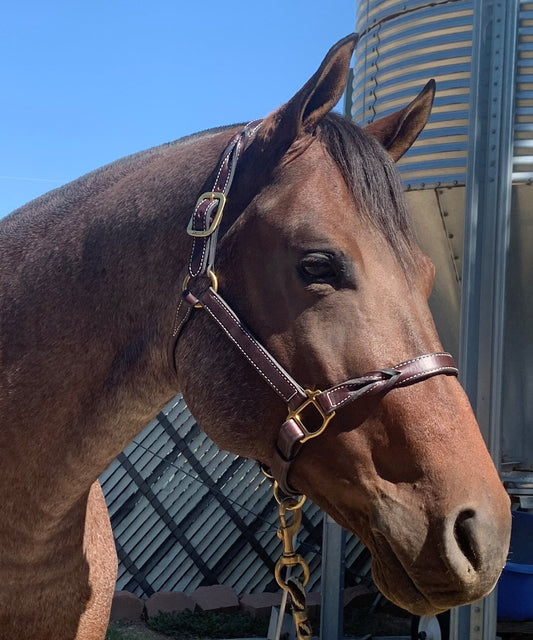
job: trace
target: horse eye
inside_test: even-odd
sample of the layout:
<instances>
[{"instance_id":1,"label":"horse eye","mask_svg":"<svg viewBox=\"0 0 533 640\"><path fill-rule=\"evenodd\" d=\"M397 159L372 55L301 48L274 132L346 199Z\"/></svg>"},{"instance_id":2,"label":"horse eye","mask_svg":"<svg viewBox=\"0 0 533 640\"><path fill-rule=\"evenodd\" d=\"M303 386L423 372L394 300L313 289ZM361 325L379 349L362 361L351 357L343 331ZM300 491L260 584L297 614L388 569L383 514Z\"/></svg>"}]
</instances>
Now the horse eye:
<instances>
[{"instance_id":1,"label":"horse eye","mask_svg":"<svg viewBox=\"0 0 533 640\"><path fill-rule=\"evenodd\" d=\"M338 274L332 256L324 253L311 253L302 258L299 264L299 272L307 285L313 282L330 283L336 279Z\"/></svg>"}]
</instances>

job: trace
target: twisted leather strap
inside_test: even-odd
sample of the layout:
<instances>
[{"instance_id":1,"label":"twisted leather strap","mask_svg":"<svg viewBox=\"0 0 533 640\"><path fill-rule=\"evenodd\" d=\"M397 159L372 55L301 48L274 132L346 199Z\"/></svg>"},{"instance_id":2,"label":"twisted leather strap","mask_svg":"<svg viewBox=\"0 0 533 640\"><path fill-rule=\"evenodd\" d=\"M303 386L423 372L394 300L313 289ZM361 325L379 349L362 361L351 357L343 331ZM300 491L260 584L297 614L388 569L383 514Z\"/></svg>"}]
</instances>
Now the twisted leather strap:
<instances>
[{"instance_id":1,"label":"twisted leather strap","mask_svg":"<svg viewBox=\"0 0 533 640\"><path fill-rule=\"evenodd\" d=\"M458 372L451 354L442 352L423 355L401 363L397 365L392 369L385 369L369 373L358 378L337 385L316 395L315 400L323 409L325 414L329 415L349 403L365 396L383 394L394 388L411 385L433 376L442 374L456 376ZM288 477L291 466L301 449L307 435L303 429L301 422L293 417L288 419L281 427L276 444L270 469L271 473L278 483L282 492L288 495L295 495L299 493L289 486Z\"/></svg>"},{"instance_id":2,"label":"twisted leather strap","mask_svg":"<svg viewBox=\"0 0 533 640\"><path fill-rule=\"evenodd\" d=\"M337 410L346 404L363 396L384 393L395 387L407 386L438 374L454 375L458 373L452 356L445 352L422 355L401 363L390 369L384 369L368 373L361 377L340 384L320 393L316 399L327 414Z\"/></svg>"},{"instance_id":3,"label":"twisted leather strap","mask_svg":"<svg viewBox=\"0 0 533 640\"><path fill-rule=\"evenodd\" d=\"M297 640L312 640L312 629L309 620L306 602L306 596L305 589L299 580L293 578L289 578L287 584L290 597L290 601L291 611L296 630Z\"/></svg>"}]
</instances>

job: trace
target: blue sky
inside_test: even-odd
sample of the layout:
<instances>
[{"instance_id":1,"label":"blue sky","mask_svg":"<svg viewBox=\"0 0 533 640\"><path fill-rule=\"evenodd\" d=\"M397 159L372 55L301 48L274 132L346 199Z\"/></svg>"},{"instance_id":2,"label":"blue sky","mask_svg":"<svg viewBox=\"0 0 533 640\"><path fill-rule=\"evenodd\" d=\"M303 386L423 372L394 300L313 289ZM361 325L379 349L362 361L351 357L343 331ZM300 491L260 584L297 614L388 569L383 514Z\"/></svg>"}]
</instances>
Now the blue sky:
<instances>
[{"instance_id":1,"label":"blue sky","mask_svg":"<svg viewBox=\"0 0 533 640\"><path fill-rule=\"evenodd\" d=\"M0 217L41 194L122 156L210 127L263 117L293 95L313 73L332 44L355 29L355 0L225 0L131 0L51 1L35 0L8 0L2 4L0 27L0 84L3 92L0 102Z\"/></svg>"}]
</instances>

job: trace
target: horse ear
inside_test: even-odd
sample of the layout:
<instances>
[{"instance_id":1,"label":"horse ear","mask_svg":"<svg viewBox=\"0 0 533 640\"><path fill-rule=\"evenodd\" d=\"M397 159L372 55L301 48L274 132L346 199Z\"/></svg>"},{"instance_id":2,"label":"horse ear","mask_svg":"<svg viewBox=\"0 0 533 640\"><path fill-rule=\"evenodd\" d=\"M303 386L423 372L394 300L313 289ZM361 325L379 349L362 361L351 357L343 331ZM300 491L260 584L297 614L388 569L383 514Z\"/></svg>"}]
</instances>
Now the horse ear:
<instances>
[{"instance_id":1,"label":"horse ear","mask_svg":"<svg viewBox=\"0 0 533 640\"><path fill-rule=\"evenodd\" d=\"M339 101L344 93L352 55L359 38L358 34L351 34L341 40L331 48L317 71L288 104L296 107L300 128L307 133L312 132L320 121Z\"/></svg>"},{"instance_id":2,"label":"horse ear","mask_svg":"<svg viewBox=\"0 0 533 640\"><path fill-rule=\"evenodd\" d=\"M238 182L242 200L236 210L241 211L246 207L251 194L256 194L262 183L268 181L271 171L276 167L292 145L300 139L302 144L293 146L295 155L302 152L308 142L312 140L312 134L321 120L339 101L345 89L352 55L359 37L356 33L342 39L330 49L317 71L297 93L285 104L264 119L244 151L238 170L243 172L239 175ZM235 202L235 192L231 196Z\"/></svg>"},{"instance_id":3,"label":"horse ear","mask_svg":"<svg viewBox=\"0 0 533 640\"><path fill-rule=\"evenodd\" d=\"M345 89L351 58L358 39L358 34L351 34L341 40L330 49L317 71L300 90L296 93L292 99L267 117L263 122L257 134L257 141L264 150L268 144L283 153L300 136L312 133L320 121L339 101Z\"/></svg>"},{"instance_id":4,"label":"horse ear","mask_svg":"<svg viewBox=\"0 0 533 640\"><path fill-rule=\"evenodd\" d=\"M434 80L430 80L415 99L403 109L371 123L366 126L365 130L376 138L388 151L394 161L398 161L412 145L428 121L434 98L436 85Z\"/></svg>"}]
</instances>

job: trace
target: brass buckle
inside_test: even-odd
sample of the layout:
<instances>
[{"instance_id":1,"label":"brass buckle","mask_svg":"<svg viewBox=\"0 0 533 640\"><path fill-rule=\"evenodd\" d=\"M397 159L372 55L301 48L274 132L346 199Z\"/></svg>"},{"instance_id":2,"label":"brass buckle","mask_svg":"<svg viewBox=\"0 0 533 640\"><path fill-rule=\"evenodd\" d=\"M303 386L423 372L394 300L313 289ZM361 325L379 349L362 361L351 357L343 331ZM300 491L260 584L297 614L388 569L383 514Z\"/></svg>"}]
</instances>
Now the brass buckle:
<instances>
[{"instance_id":1,"label":"brass buckle","mask_svg":"<svg viewBox=\"0 0 533 640\"><path fill-rule=\"evenodd\" d=\"M204 200L212 200L210 201L218 200L218 206L215 215L211 221L209 227L204 230L195 230L193 227L194 214L190 220L187 229L188 234L193 237L208 237L217 229L220 223L227 200L224 193L211 191L203 193L199 198L195 206L195 211Z\"/></svg>"},{"instance_id":2,"label":"brass buckle","mask_svg":"<svg viewBox=\"0 0 533 640\"><path fill-rule=\"evenodd\" d=\"M313 391L305 388L305 392L308 397L297 409L289 412L287 418L287 420L293 419L298 425L304 434L304 436L299 443L303 443L322 434L326 428L331 419L334 417L335 413L327 414L325 412L316 400L316 397L322 392L318 390ZM322 421L322 425L317 430L311 431L304 425L301 412L309 406L313 406L317 411Z\"/></svg>"}]
</instances>

